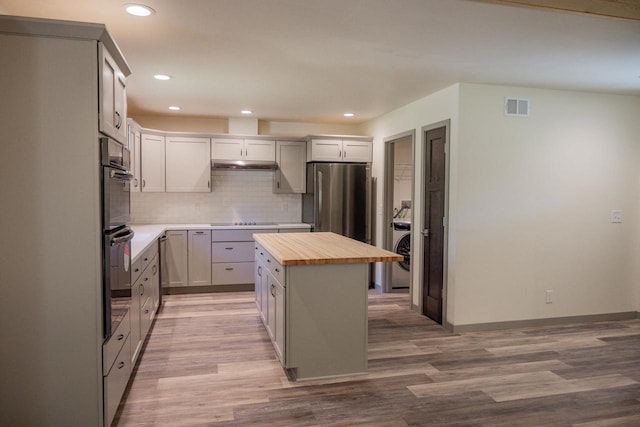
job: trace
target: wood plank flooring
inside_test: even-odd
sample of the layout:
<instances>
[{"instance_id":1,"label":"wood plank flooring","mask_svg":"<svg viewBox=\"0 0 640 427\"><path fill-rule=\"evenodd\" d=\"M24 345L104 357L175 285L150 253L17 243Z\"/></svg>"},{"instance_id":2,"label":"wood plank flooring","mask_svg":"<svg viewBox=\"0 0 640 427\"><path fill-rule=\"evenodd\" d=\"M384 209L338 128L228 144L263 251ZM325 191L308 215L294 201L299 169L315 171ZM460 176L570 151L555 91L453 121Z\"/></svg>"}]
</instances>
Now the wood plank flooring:
<instances>
[{"instance_id":1,"label":"wood plank flooring","mask_svg":"<svg viewBox=\"0 0 640 427\"><path fill-rule=\"evenodd\" d=\"M120 426L533 426L640 426L640 320L606 322L456 334L449 333L425 317L409 311L407 294L379 294L372 291L369 296L369 369L367 375L319 381L290 382L276 359L272 345L257 313L252 292L213 294L169 295L157 319L114 424Z\"/></svg>"}]
</instances>

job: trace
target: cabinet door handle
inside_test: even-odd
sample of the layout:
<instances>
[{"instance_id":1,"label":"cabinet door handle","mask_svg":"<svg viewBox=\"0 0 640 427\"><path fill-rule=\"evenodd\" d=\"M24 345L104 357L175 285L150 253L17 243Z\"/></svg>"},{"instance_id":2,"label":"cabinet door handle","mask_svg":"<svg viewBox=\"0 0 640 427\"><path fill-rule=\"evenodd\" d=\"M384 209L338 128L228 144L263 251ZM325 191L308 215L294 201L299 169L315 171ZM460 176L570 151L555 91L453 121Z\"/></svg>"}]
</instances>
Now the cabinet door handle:
<instances>
[{"instance_id":1,"label":"cabinet door handle","mask_svg":"<svg viewBox=\"0 0 640 427\"><path fill-rule=\"evenodd\" d=\"M271 294L274 298L275 296L275 285L273 284L271 284Z\"/></svg>"},{"instance_id":2,"label":"cabinet door handle","mask_svg":"<svg viewBox=\"0 0 640 427\"><path fill-rule=\"evenodd\" d=\"M122 121L121 116L119 112L115 111L114 113L114 117L116 120L114 124L117 129L120 129L122 124Z\"/></svg>"},{"instance_id":3,"label":"cabinet door handle","mask_svg":"<svg viewBox=\"0 0 640 427\"><path fill-rule=\"evenodd\" d=\"M207 186L209 190L211 188L210 181L209 179L207 182Z\"/></svg>"},{"instance_id":4,"label":"cabinet door handle","mask_svg":"<svg viewBox=\"0 0 640 427\"><path fill-rule=\"evenodd\" d=\"M138 187L138 179L136 178L134 178L134 185L133 183L134 188L137 187Z\"/></svg>"},{"instance_id":5,"label":"cabinet door handle","mask_svg":"<svg viewBox=\"0 0 640 427\"><path fill-rule=\"evenodd\" d=\"M261 277L262 275L262 270L261 266L258 266L258 276Z\"/></svg>"},{"instance_id":6,"label":"cabinet door handle","mask_svg":"<svg viewBox=\"0 0 640 427\"><path fill-rule=\"evenodd\" d=\"M225 268L226 271L231 271L235 269L231 267L230 267Z\"/></svg>"},{"instance_id":7,"label":"cabinet door handle","mask_svg":"<svg viewBox=\"0 0 640 427\"><path fill-rule=\"evenodd\" d=\"M339 157L342 157L342 150L339 150Z\"/></svg>"},{"instance_id":8,"label":"cabinet door handle","mask_svg":"<svg viewBox=\"0 0 640 427\"><path fill-rule=\"evenodd\" d=\"M149 309L146 309L144 313L147 314L149 313Z\"/></svg>"},{"instance_id":9,"label":"cabinet door handle","mask_svg":"<svg viewBox=\"0 0 640 427\"><path fill-rule=\"evenodd\" d=\"M125 362L121 361L118 365L117 367L118 369L122 369L125 365Z\"/></svg>"},{"instance_id":10,"label":"cabinet door handle","mask_svg":"<svg viewBox=\"0 0 640 427\"><path fill-rule=\"evenodd\" d=\"M241 150L240 157L242 157L243 151L242 147Z\"/></svg>"},{"instance_id":11,"label":"cabinet door handle","mask_svg":"<svg viewBox=\"0 0 640 427\"><path fill-rule=\"evenodd\" d=\"M156 275L158 270L157 265L154 264L152 267L152 271L153 275Z\"/></svg>"},{"instance_id":12,"label":"cabinet door handle","mask_svg":"<svg viewBox=\"0 0 640 427\"><path fill-rule=\"evenodd\" d=\"M277 184L277 188L280 189L280 183L278 180Z\"/></svg>"},{"instance_id":13,"label":"cabinet door handle","mask_svg":"<svg viewBox=\"0 0 640 427\"><path fill-rule=\"evenodd\" d=\"M146 185L146 182L143 178L142 180L142 187L143 189Z\"/></svg>"}]
</instances>

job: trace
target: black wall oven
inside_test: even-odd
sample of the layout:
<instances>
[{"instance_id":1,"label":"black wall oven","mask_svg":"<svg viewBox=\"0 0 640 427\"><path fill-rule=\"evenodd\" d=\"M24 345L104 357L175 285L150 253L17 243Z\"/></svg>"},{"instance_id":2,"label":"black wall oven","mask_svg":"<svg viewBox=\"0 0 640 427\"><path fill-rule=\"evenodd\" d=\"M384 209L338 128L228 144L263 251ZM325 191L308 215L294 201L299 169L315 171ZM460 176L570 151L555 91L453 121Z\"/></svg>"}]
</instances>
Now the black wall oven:
<instances>
[{"instance_id":1,"label":"black wall oven","mask_svg":"<svg viewBox=\"0 0 640 427\"><path fill-rule=\"evenodd\" d=\"M129 169L130 161L129 150L117 141L105 137L100 139L102 172L101 183L102 211L103 257L103 294L104 308L103 327L105 339L109 338L125 317L131 305L131 241L134 234L132 229L128 225L130 217L130 181L134 178Z\"/></svg>"}]
</instances>

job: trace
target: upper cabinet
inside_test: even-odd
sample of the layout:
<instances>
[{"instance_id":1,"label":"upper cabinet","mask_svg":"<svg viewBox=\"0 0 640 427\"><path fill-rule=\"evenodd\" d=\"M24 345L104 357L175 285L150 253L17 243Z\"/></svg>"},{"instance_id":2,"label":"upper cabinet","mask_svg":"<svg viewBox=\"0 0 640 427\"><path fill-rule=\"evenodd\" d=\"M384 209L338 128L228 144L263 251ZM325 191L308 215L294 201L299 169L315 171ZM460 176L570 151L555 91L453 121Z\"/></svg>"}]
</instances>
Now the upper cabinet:
<instances>
[{"instance_id":1,"label":"upper cabinet","mask_svg":"<svg viewBox=\"0 0 640 427\"><path fill-rule=\"evenodd\" d=\"M127 126L126 79L116 62L104 46L100 43L100 60L101 68L99 90L100 107L99 118L99 131L124 144L127 142Z\"/></svg>"},{"instance_id":2,"label":"upper cabinet","mask_svg":"<svg viewBox=\"0 0 640 427\"><path fill-rule=\"evenodd\" d=\"M212 140L211 159L216 160L241 160L264 161L276 161L275 141L263 139L247 139L225 138L215 138Z\"/></svg>"},{"instance_id":3,"label":"upper cabinet","mask_svg":"<svg viewBox=\"0 0 640 427\"><path fill-rule=\"evenodd\" d=\"M306 189L306 142L302 141L276 141L276 160L278 167L274 174L274 180L273 193L305 193Z\"/></svg>"},{"instance_id":4,"label":"upper cabinet","mask_svg":"<svg viewBox=\"0 0 640 427\"><path fill-rule=\"evenodd\" d=\"M372 140L369 138L358 138L360 137L350 138L345 137L339 138L319 138L311 137L307 145L307 161L347 162L365 162L370 163L372 160Z\"/></svg>"},{"instance_id":5,"label":"upper cabinet","mask_svg":"<svg viewBox=\"0 0 640 427\"><path fill-rule=\"evenodd\" d=\"M210 139L201 137L171 137L167 136L165 144L166 162L166 192L211 192L210 146Z\"/></svg>"},{"instance_id":6,"label":"upper cabinet","mask_svg":"<svg viewBox=\"0 0 640 427\"><path fill-rule=\"evenodd\" d=\"M141 156L140 160L141 184L141 192L165 192L165 137L151 134L142 134L141 139Z\"/></svg>"}]
</instances>

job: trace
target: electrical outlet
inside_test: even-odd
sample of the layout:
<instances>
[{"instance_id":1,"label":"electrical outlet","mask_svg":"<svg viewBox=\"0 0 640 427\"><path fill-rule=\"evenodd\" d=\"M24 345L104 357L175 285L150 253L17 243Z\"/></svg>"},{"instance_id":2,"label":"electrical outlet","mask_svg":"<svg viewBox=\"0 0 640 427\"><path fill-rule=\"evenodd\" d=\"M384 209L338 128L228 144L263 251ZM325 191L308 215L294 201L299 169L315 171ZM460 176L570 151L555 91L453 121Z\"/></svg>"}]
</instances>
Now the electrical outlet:
<instances>
[{"instance_id":1,"label":"electrical outlet","mask_svg":"<svg viewBox=\"0 0 640 427\"><path fill-rule=\"evenodd\" d=\"M401 200L401 208L410 209L411 209L412 205L411 200Z\"/></svg>"},{"instance_id":2,"label":"electrical outlet","mask_svg":"<svg viewBox=\"0 0 640 427\"><path fill-rule=\"evenodd\" d=\"M546 290L545 293L545 300L546 304L551 304L553 301L552 297L553 295L553 290Z\"/></svg>"},{"instance_id":3,"label":"electrical outlet","mask_svg":"<svg viewBox=\"0 0 640 427\"><path fill-rule=\"evenodd\" d=\"M611 223L622 223L622 217L623 211L621 210L612 210L611 213Z\"/></svg>"}]
</instances>

